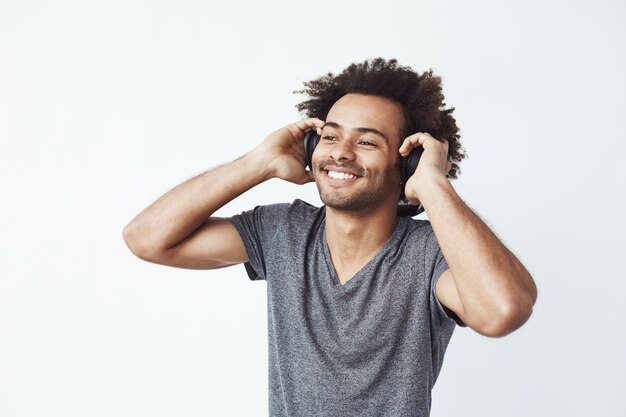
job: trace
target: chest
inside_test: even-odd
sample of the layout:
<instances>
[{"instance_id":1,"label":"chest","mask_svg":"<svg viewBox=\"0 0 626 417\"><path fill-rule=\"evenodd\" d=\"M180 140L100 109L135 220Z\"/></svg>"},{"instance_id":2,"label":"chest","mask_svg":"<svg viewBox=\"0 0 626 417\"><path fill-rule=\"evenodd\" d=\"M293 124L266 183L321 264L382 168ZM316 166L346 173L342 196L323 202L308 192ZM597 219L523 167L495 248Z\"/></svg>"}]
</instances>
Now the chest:
<instances>
[{"instance_id":1,"label":"chest","mask_svg":"<svg viewBox=\"0 0 626 417\"><path fill-rule=\"evenodd\" d=\"M342 262L338 260L333 259L332 254L330 257L330 265L328 265L328 269L327 273L331 276L334 274L337 278L338 283L341 285L345 285L348 281L359 273L371 260L373 257L372 255L369 259L365 259L361 261L346 262Z\"/></svg>"}]
</instances>

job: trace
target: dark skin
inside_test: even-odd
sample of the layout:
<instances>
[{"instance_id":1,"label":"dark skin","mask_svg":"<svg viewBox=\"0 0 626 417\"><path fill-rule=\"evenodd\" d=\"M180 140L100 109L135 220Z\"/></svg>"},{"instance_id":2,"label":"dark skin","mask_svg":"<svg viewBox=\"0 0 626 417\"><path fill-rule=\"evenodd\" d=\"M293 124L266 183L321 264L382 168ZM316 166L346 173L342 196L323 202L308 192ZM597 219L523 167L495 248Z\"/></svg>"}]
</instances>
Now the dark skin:
<instances>
[{"instance_id":1,"label":"dark skin","mask_svg":"<svg viewBox=\"0 0 626 417\"><path fill-rule=\"evenodd\" d=\"M390 237L397 224L396 206L400 192L400 173L395 167L399 154L406 156L415 146L425 148L415 173L407 182L404 192L411 203L422 202L449 267L438 280L435 292L441 303L453 311L470 327L482 334L493 337L503 336L520 327L530 316L536 297L536 287L528 271L458 196L446 177L450 167L447 141L435 139L425 131L401 139L399 133L404 121L401 105L391 100L371 95L349 94L336 101L326 119L341 127L324 126L325 122L315 118L307 118L288 125L270 134L254 149L235 161L199 175L177 186L139 213L124 229L124 239L134 254L147 261L184 268L215 269L248 261L247 253L238 232L228 220L211 215L218 209L247 190L271 178L278 178L298 184L316 181L326 208L326 235L334 266L341 282L345 283L372 258ZM319 144L313 155L313 172L306 171L302 141L305 133L314 128L323 136L331 136ZM378 130L384 137L358 130L362 127Z\"/></svg>"},{"instance_id":2,"label":"dark skin","mask_svg":"<svg viewBox=\"0 0 626 417\"><path fill-rule=\"evenodd\" d=\"M423 203L441 248L450 268L442 274L437 284L436 293L441 303L453 311L470 327L482 334L490 336L503 336L521 326L530 316L536 297L536 286L524 267L477 216L467 207L453 189L446 177L451 165L447 157L448 145L446 140L438 140L423 131L403 139L401 145L399 134L404 121L400 104L386 98L349 93L334 104L326 120L342 128L326 126L321 133L322 139L313 156L314 173L321 197L326 205L326 235L333 262L340 282L345 283L369 261L390 237L398 221L395 210L401 186L399 172L394 168L399 154L406 157L414 147L420 146L425 148L417 169L407 182L404 193L412 204ZM356 198L375 188L381 195L375 203L345 210L343 201ZM336 179L328 175L328 170L342 170L334 165L321 169L326 161L355 167L343 170L355 177ZM358 131L364 127L381 132L384 136Z\"/></svg>"}]
</instances>

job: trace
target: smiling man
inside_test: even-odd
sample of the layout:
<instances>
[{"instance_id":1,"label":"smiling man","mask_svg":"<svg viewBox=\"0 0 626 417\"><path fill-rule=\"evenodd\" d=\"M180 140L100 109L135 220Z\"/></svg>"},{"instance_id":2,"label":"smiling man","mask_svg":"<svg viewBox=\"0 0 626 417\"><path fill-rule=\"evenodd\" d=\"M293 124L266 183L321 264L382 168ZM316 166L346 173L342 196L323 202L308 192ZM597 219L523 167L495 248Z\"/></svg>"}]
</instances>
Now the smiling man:
<instances>
[{"instance_id":1,"label":"smiling man","mask_svg":"<svg viewBox=\"0 0 626 417\"><path fill-rule=\"evenodd\" d=\"M397 203L400 189L399 174L397 163L400 159L399 150L399 126L403 125L401 105L382 97L359 94L347 94L338 100L331 109L328 119L322 129L323 137L314 154L317 169L313 171L317 186L322 200L326 206L350 211L365 211L369 208L376 208L385 200L390 200L394 209ZM357 137L357 140L342 140L347 137ZM355 161L358 152L360 156L360 162ZM341 120L344 127L333 120ZM369 127L359 126L365 122ZM381 131L370 126L378 126Z\"/></svg>"},{"instance_id":2,"label":"smiling man","mask_svg":"<svg viewBox=\"0 0 626 417\"><path fill-rule=\"evenodd\" d=\"M340 75L329 74L304 84L310 99L297 105L308 117L269 134L256 148L235 161L192 178L171 190L137 215L124 230L124 239L134 254L147 261L183 268L210 269L244 263L250 279L267 281L269 377L269 416L429 416L431 405L431 392L443 363L444 353L456 326L468 327L488 337L501 337L517 329L529 318L536 299L536 287L528 271L459 197L449 181L457 177L459 161L464 159L451 109L444 108L440 79L429 72L420 75L392 60L376 59L348 66ZM273 177L298 184L315 181L324 206L318 208L301 201L260 206L229 218L211 216L217 209L256 185ZM302 141L309 130L321 136L309 163ZM424 151L414 172L402 174L407 158L414 149ZM415 214L424 209L430 220L417 220L403 214Z\"/></svg>"}]
</instances>

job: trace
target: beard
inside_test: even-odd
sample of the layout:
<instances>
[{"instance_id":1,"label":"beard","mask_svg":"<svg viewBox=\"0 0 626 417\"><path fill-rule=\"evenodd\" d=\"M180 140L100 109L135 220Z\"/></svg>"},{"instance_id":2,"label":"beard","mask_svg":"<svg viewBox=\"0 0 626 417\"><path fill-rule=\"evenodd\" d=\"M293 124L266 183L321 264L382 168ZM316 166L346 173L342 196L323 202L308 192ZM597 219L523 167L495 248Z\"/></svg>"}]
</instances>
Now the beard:
<instances>
[{"instance_id":1,"label":"beard","mask_svg":"<svg viewBox=\"0 0 626 417\"><path fill-rule=\"evenodd\" d=\"M383 172L371 172L353 163L338 164L332 161L323 161L319 166L314 175L320 198L325 205L332 208L340 210L357 212L368 211L377 207L389 200L391 194L397 199L399 179L398 172L398 165L386 168ZM318 176L327 176L324 167L333 166L346 168L359 175L355 185L347 187L341 187L337 188L331 187L319 180Z\"/></svg>"}]
</instances>

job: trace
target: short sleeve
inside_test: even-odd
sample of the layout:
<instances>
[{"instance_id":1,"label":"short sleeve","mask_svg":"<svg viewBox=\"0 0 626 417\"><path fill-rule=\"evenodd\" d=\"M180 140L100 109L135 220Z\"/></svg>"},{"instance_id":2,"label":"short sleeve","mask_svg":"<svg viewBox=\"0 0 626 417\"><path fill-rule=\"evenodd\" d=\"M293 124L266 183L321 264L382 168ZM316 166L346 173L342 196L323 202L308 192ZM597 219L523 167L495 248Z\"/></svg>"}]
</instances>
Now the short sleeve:
<instances>
[{"instance_id":1,"label":"short sleeve","mask_svg":"<svg viewBox=\"0 0 626 417\"><path fill-rule=\"evenodd\" d=\"M430 278L431 283L430 288L430 294L431 314L436 321L440 323L449 322L453 322L462 327L466 327L466 325L453 311L449 309L440 302L436 294L436 284L441 275L448 269L448 265L443 255L433 231L427 239L426 258L426 270L431 273Z\"/></svg>"},{"instance_id":2,"label":"short sleeve","mask_svg":"<svg viewBox=\"0 0 626 417\"><path fill-rule=\"evenodd\" d=\"M273 205L258 206L251 210L245 211L240 214L232 216L227 218L235 227L243 241L248 257L248 261L244 264L247 274L251 280L266 280L266 269L267 251L271 249L271 245L275 238L276 234L279 229L278 222L286 217L284 216L290 204L271 204Z\"/></svg>"}]
</instances>

